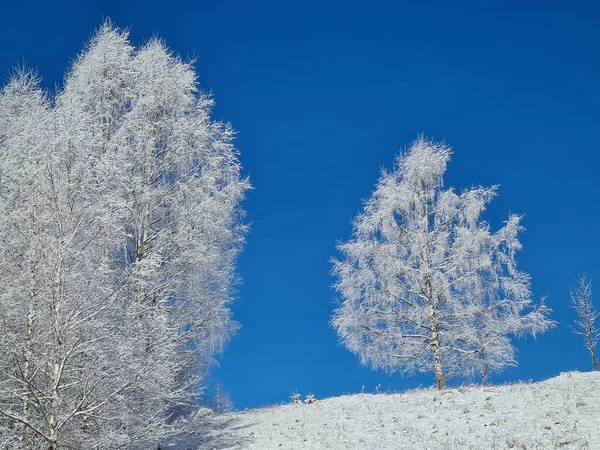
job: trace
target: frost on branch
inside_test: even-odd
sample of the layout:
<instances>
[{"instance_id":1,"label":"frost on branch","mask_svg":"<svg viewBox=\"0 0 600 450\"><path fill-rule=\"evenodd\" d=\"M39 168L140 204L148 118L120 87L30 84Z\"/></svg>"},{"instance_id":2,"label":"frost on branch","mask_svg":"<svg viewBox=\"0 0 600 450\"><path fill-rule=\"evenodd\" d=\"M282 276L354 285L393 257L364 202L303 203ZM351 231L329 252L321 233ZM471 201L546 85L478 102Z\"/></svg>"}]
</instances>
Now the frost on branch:
<instances>
[{"instance_id":1,"label":"frost on branch","mask_svg":"<svg viewBox=\"0 0 600 450\"><path fill-rule=\"evenodd\" d=\"M503 227L494 232L481 217L487 205L496 194L497 187L474 187L457 194L452 188L443 190L443 177L451 155L451 148L419 137L397 160L393 170L383 172L374 192L365 204L363 212L354 219L352 238L337 247L343 257L334 260L335 287L343 300L333 315L332 323L344 345L358 356L363 364L391 372L434 372L438 388L444 388L446 376L478 372L484 383L489 373L516 363L510 337L544 332L554 324L548 317L550 310L542 303L535 305L532 300L529 275L516 268L515 253L522 248L517 236L522 229L520 216L510 215Z\"/></svg>"}]
</instances>

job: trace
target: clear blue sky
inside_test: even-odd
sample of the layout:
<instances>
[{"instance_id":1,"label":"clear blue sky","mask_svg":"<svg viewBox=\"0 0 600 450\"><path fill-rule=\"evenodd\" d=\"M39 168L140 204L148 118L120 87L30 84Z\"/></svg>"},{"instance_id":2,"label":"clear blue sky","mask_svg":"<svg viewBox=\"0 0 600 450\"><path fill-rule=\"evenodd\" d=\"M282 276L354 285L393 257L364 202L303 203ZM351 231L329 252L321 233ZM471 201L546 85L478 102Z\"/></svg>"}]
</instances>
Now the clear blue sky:
<instances>
[{"instance_id":1,"label":"clear blue sky","mask_svg":"<svg viewBox=\"0 0 600 450\"><path fill-rule=\"evenodd\" d=\"M11 66L23 61L38 69L49 89L61 84L66 67L102 20L108 16L119 26L130 27L134 44L154 35L164 38L171 49L185 57L195 55L202 88L212 91L217 102L215 117L231 121L237 130L242 163L254 186L245 205L252 228L238 266L243 280L233 314L243 326L212 372L240 408L283 402L296 388L302 395L312 391L318 398L380 387L397 390L433 383L431 375L408 378L390 376L361 367L355 357L337 344L337 337L328 324L334 305L329 258L335 254L336 239L348 239L351 220L372 190L381 166L390 166L396 153L421 132L454 146L455 154L446 177L448 186L502 185L486 217L496 229L511 211L526 214L520 266L532 275L535 297L546 296L560 327L537 339L518 341L519 364L491 381L542 379L573 369L590 370L591 364L580 339L569 330L575 315L569 307L569 284L579 270L596 279L596 303L600 306L600 244L598 195L600 188L599 126L600 122L600 6L595 2L468 2L238 1L144 1L13 2L3 5L0 20L0 71L8 75Z\"/></svg>"}]
</instances>

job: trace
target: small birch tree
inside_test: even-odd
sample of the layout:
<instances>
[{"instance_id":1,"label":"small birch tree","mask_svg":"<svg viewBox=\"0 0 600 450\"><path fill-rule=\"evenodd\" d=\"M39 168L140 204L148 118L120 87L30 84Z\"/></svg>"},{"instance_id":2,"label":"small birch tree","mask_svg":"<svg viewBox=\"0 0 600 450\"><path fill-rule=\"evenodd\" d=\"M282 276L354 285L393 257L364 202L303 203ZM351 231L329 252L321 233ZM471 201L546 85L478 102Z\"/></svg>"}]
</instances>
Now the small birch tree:
<instances>
[{"instance_id":1,"label":"small birch tree","mask_svg":"<svg viewBox=\"0 0 600 450\"><path fill-rule=\"evenodd\" d=\"M600 317L600 313L595 309L592 300L592 282L587 280L585 276L579 276L576 280L575 286L571 288L570 294L571 298L571 305L577 313L578 318L576 322L577 327L573 329L575 333L584 337L586 348L590 353L594 370L599 372L600 368L596 357L595 348L600 335L600 331L596 324L596 320Z\"/></svg>"},{"instance_id":2,"label":"small birch tree","mask_svg":"<svg viewBox=\"0 0 600 450\"><path fill-rule=\"evenodd\" d=\"M530 277L516 267L515 254L521 247L517 237L522 217L514 215L495 233L481 217L486 206L496 194L497 188L474 187L457 194L451 189L443 190L443 176L451 155L450 147L419 138L397 160L393 170L383 172L374 192L354 221L352 239L337 246L343 258L334 260L335 287L343 299L333 316L332 323L344 345L360 357L361 363L391 372L434 372L438 389L444 388L446 377L479 371L484 382L488 373L514 363L514 349L509 339L510 335L537 334L545 331L554 324L547 317L550 310L542 304L535 305L531 298Z\"/></svg>"}]
</instances>

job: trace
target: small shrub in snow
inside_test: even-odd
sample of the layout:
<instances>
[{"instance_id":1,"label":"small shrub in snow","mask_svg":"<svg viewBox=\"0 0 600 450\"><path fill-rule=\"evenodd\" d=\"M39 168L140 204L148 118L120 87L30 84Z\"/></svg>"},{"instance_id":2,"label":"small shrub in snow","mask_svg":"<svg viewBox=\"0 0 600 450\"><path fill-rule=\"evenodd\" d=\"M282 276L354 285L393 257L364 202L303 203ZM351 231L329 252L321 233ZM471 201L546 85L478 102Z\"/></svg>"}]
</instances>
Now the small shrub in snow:
<instances>
[{"instance_id":1,"label":"small shrub in snow","mask_svg":"<svg viewBox=\"0 0 600 450\"><path fill-rule=\"evenodd\" d=\"M316 400L313 394L312 393L307 395L304 401L305 404L311 404L315 402Z\"/></svg>"},{"instance_id":2,"label":"small shrub in snow","mask_svg":"<svg viewBox=\"0 0 600 450\"><path fill-rule=\"evenodd\" d=\"M300 394L298 393L293 393L290 397L292 405L293 404L300 404L302 403Z\"/></svg>"}]
</instances>

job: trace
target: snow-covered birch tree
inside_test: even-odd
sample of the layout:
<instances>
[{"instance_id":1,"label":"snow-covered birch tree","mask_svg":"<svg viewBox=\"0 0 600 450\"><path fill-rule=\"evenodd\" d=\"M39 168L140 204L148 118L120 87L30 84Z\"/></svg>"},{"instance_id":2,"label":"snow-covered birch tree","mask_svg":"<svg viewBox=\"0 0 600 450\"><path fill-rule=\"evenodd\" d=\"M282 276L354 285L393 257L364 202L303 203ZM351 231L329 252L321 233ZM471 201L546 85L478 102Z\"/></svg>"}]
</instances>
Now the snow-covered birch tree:
<instances>
[{"instance_id":1,"label":"snow-covered birch tree","mask_svg":"<svg viewBox=\"0 0 600 450\"><path fill-rule=\"evenodd\" d=\"M600 331L595 323L600 316L600 313L594 307L592 300L592 282L587 280L585 276L579 276L576 280L576 284L570 289L571 305L576 311L578 318L576 321L576 325L573 329L576 334L583 336L586 348L590 353L594 370L599 372L600 368L596 356L595 348L600 336Z\"/></svg>"},{"instance_id":2,"label":"snow-covered birch tree","mask_svg":"<svg viewBox=\"0 0 600 450\"><path fill-rule=\"evenodd\" d=\"M334 313L332 323L344 345L359 357L363 364L391 372L433 372L439 389L444 388L447 376L479 372L484 382L488 374L515 363L510 336L542 333L554 324L548 317L549 310L542 302L536 306L532 299L529 275L517 269L514 255L521 247L517 235L522 229L520 216L511 215L502 228L493 233L481 216L486 206L496 194L497 188L474 187L457 194L453 189L443 189L443 177L451 155L451 148L419 137L397 160L393 170L383 172L374 192L354 221L352 238L338 245L342 258L334 260L335 287L341 297L341 303Z\"/></svg>"},{"instance_id":3,"label":"snow-covered birch tree","mask_svg":"<svg viewBox=\"0 0 600 450\"><path fill-rule=\"evenodd\" d=\"M249 185L241 172L230 126L210 119L212 99L199 91L194 66L179 59L156 38L138 50L129 43L127 34L107 23L99 29L66 76L65 87L50 99L31 73L17 73L2 91L0 101L0 252L3 261L0 267L0 441L11 447L33 449L86 448L124 448L135 442L158 440L171 431L173 419L190 406L201 391L201 376L235 329L229 309L235 277L234 264L245 234L240 203Z\"/></svg>"}]
</instances>

